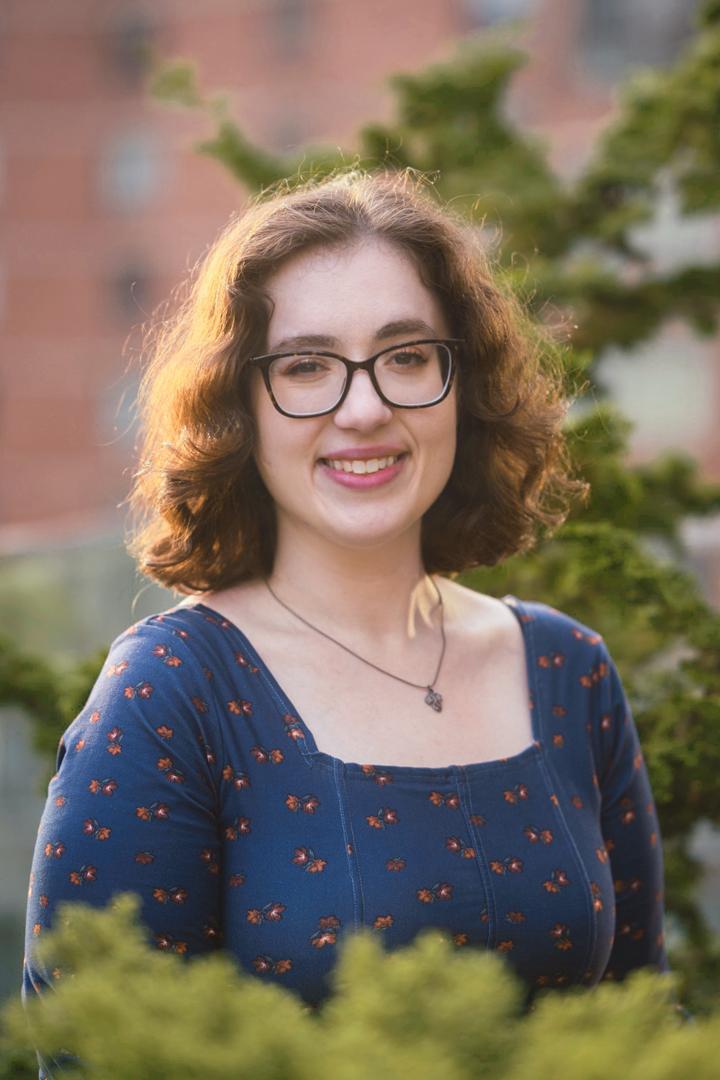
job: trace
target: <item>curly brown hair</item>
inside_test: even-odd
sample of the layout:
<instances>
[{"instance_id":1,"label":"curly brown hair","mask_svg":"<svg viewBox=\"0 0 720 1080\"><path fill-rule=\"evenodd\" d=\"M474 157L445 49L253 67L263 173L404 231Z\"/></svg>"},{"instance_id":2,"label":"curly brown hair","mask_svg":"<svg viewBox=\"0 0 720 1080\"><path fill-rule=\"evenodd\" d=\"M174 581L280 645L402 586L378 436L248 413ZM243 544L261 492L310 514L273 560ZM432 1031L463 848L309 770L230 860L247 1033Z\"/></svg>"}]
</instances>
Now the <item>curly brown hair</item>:
<instances>
[{"instance_id":1,"label":"curly brown hair","mask_svg":"<svg viewBox=\"0 0 720 1080\"><path fill-rule=\"evenodd\" d=\"M422 555L426 572L456 573L480 565L488 566L534 545L540 526L552 533L565 521L573 495L586 496L590 485L571 476L562 424L569 405L557 350L531 322L517 301L491 274L480 231L443 206L426 180L411 170L372 173L353 169L293 187L286 184L256 198L245 212L231 220L200 265L176 314L158 323L149 340L151 358L141 385L139 403L143 426L141 461L130 498L137 524L127 546L144 574L183 594L221 588L272 572L276 542L275 508L254 462L256 427L249 401L249 358L265 351L271 306L262 286L287 258L311 248L348 245L372 236L395 244L413 259L423 283L438 296L453 336L464 340L458 367L458 443L453 469L445 487L421 521Z\"/></svg>"}]
</instances>

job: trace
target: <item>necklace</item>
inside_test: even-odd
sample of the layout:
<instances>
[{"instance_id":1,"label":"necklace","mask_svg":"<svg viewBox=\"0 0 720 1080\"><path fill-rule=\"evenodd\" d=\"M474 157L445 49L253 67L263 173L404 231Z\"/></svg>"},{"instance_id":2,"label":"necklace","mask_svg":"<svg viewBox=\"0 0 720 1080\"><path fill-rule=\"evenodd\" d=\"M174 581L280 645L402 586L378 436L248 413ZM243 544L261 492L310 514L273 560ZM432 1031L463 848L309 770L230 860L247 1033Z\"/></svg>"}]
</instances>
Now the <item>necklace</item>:
<instances>
[{"instance_id":1,"label":"necklace","mask_svg":"<svg viewBox=\"0 0 720 1080\"><path fill-rule=\"evenodd\" d=\"M430 684L417 684L389 672L361 656L348 647L314 625L300 615L280 599L273 590L268 580L264 578L264 583L275 600L284 608L307 626L342 648L353 656L384 674L406 684L426 691L424 702L436 712L442 711L443 696L433 688L438 678L445 652L446 642L444 627L444 613L442 597L436 583L432 581L438 597L440 612L440 623L442 642L442 648L435 675Z\"/></svg>"}]
</instances>

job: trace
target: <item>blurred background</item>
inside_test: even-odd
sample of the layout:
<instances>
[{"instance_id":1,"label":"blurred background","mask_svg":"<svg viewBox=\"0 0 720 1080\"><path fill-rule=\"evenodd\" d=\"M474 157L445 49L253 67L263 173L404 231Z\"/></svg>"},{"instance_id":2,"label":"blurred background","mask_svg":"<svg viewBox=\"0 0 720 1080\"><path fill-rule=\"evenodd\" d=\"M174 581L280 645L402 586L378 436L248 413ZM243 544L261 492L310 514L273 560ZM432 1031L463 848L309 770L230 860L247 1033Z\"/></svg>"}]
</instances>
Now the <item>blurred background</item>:
<instances>
[{"instance_id":1,"label":"blurred background","mask_svg":"<svg viewBox=\"0 0 720 1080\"><path fill-rule=\"evenodd\" d=\"M0 522L0 629L20 647L63 664L101 648L130 623L173 602L171 595L138 580L123 549L124 507L133 467L133 404L139 378L143 323L176 286L243 200L243 189L217 162L196 152L195 143L209 134L206 117L163 105L148 94L149 66L160 58L191 57L201 85L226 92L234 119L256 146L278 154L299 152L306 144L341 146L352 153L359 126L392 117L388 77L451 58L461 40L507 29L530 58L510 87L506 107L513 123L547 143L553 168L565 178L577 174L617 109L616 87L635 67L671 65L693 32L694 0L363 0L136 0L4 0L0 9ZM716 338L699 339L680 322L669 324L628 363L626 355L610 348L599 358L603 381L632 424L631 460L649 460L668 447L691 453L707 480L720 480L720 346ZM29 866L48 767L34 752L21 711L10 706L0 710L0 997L19 986L23 912ZM658 266L718 260L720 225L716 216L680 220L670 194L643 240ZM720 605L720 518L683 522L688 561L711 605ZM706 865L702 888L706 912L719 930L720 852L716 832L700 828L695 845Z\"/></svg>"}]
</instances>

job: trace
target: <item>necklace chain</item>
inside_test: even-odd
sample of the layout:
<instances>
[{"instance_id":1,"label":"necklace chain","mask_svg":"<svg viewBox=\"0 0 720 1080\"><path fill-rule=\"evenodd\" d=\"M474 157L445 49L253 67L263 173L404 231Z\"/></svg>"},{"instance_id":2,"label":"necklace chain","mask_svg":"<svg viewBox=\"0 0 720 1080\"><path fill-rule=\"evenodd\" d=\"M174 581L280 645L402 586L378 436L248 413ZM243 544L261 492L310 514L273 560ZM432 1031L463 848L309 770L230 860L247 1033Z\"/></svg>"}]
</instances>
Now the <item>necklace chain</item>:
<instances>
[{"instance_id":1,"label":"necklace chain","mask_svg":"<svg viewBox=\"0 0 720 1080\"><path fill-rule=\"evenodd\" d=\"M440 624L442 643L440 656L434 677L429 684L417 684L394 674L366 659L336 639L307 620L279 598L265 577L264 582L271 594L278 603L295 617L309 627L369 666L382 673L415 688L426 690L425 703L438 712L442 711L442 695L433 688L438 678L444 657L446 645L446 641L444 625L444 612L442 596L436 582L431 578L437 595L440 612Z\"/></svg>"}]
</instances>

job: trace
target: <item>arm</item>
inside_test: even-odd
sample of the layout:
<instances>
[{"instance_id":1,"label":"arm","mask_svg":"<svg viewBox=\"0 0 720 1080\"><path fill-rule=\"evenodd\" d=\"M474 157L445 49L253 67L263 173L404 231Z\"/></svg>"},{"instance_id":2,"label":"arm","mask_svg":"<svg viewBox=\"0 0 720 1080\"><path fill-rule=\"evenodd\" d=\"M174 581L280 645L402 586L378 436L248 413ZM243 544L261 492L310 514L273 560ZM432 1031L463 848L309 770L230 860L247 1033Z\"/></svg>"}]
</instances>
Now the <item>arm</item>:
<instances>
[{"instance_id":1,"label":"arm","mask_svg":"<svg viewBox=\"0 0 720 1080\"><path fill-rule=\"evenodd\" d=\"M133 891L142 898L141 916L151 943L187 956L216 948L220 939L220 899L216 857L220 846L217 828L219 773L223 761L219 730L203 670L181 637L161 623L147 622L121 636L113 646L85 707L65 733L58 748L56 773L50 781L47 802L40 822L31 873L27 918L23 999L55 987L63 972L38 962L34 944L49 930L58 901L76 900L103 907L115 893Z\"/></svg>"},{"instance_id":2,"label":"arm","mask_svg":"<svg viewBox=\"0 0 720 1080\"><path fill-rule=\"evenodd\" d=\"M604 768L599 778L602 804L601 819L602 832L609 855L615 891L616 917L614 944L603 979L622 980L631 970L653 964L661 973L670 971L664 944L663 925L664 871L661 837L651 789L635 723L616 666L606 652L609 675L609 701L604 697L601 724Z\"/></svg>"}]
</instances>

